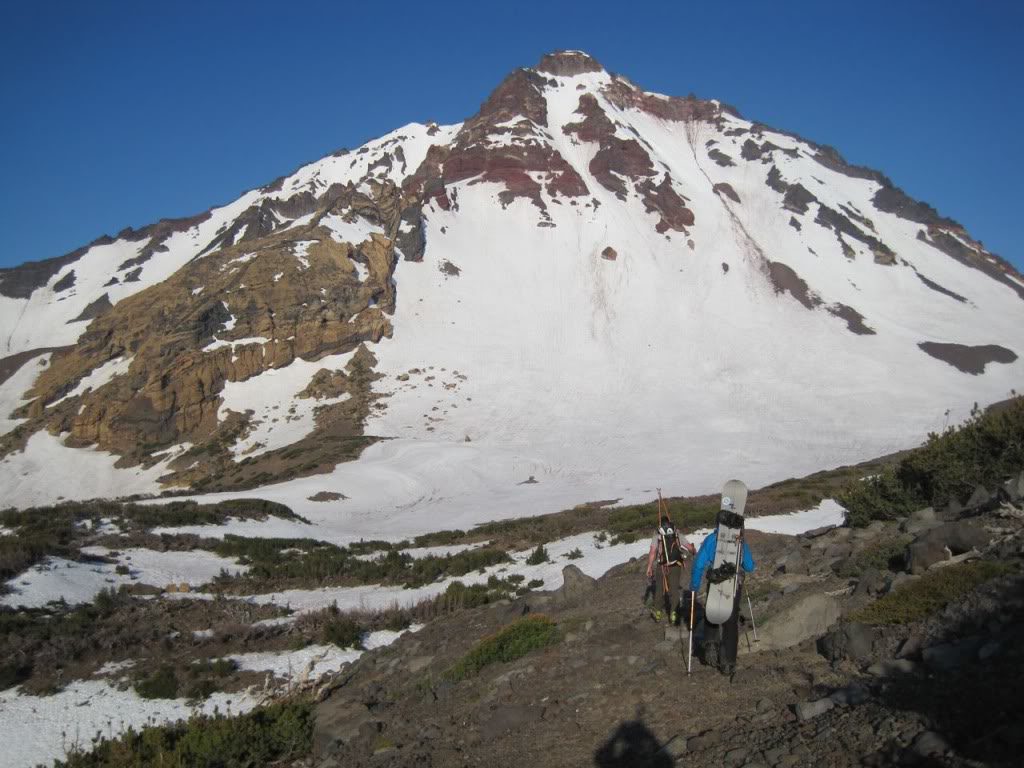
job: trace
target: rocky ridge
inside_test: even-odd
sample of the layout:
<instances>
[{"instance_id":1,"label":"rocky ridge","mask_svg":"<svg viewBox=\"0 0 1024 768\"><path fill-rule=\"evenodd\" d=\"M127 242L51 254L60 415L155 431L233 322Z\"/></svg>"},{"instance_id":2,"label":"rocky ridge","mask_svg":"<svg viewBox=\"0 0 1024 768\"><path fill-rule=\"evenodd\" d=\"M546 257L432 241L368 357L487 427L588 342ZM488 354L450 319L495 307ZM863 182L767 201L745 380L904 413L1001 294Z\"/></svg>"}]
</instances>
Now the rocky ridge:
<instances>
[{"instance_id":1,"label":"rocky ridge","mask_svg":"<svg viewBox=\"0 0 1024 768\"><path fill-rule=\"evenodd\" d=\"M642 562L631 561L595 581L568 565L562 589L442 618L388 647L368 654L321 689L312 765L522 765L672 766L753 766L1012 765L1019 751L1019 641L1024 625L1020 567L1024 553L1023 472L998 493L982 492L965 509L923 510L901 521L813 532L797 538L748 533L759 568L747 581L758 623L756 642L750 622L743 624L739 669L731 680L695 660L692 676L686 676L686 629L655 624L640 603ZM979 558L997 573L922 618L900 624L858 621L866 608L914 581ZM562 642L512 662L494 664L472 678L454 681L445 673L475 642L524 616L542 614L558 622ZM897 554L888 567L865 566L882 550Z\"/></svg>"}]
</instances>

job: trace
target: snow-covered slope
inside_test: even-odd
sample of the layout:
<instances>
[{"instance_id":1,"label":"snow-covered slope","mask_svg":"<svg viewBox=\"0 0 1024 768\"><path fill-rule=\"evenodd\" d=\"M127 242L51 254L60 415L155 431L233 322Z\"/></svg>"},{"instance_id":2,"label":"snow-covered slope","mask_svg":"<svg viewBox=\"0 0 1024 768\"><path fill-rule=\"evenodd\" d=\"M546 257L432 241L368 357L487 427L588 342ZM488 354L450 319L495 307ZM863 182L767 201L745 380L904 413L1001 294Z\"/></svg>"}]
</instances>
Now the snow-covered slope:
<instances>
[{"instance_id":1,"label":"snow-covered slope","mask_svg":"<svg viewBox=\"0 0 1024 768\"><path fill-rule=\"evenodd\" d=\"M457 523L554 509L595 498L637 498L656 485L675 493L709 491L737 473L755 484L900 449L980 403L1001 399L1023 379L1024 278L928 206L909 199L878 172L848 165L833 150L743 119L723 104L647 93L577 51L546 56L538 68L514 71L469 121L451 126L410 124L355 151L332 155L195 220L158 226L90 247L30 291L26 274L0 274L3 356L56 349L39 393L26 391L34 379L21 367L0 392L22 421L3 412L5 429L46 430L123 454L135 413L160 412L162 431L131 439L165 452L176 443L220 440L219 478L248 457L267 461L324 445L325 407L359 425L358 434L394 439L329 472L279 484L265 494L300 502L318 489L346 494L342 508L352 523L388 508L418 516L423 531L448 517ZM38 472L39 438L9 442L0 473L20 505L77 493L122 493L123 468L60 491ZM188 348L152 315L173 289L177 310L202 326ZM48 437L47 456L75 475L77 451ZM357 379L350 352L362 343L372 354L375 380ZM152 251L132 283L118 266ZM74 319L104 295L94 326ZM131 491L162 472L132 473ZM309 340L328 319L343 328ZM128 338L134 325L150 328L146 339ZM199 460L174 480L189 483ZM320 302L321 324L304 317ZM322 391L302 393L318 374ZM186 409L182 393L203 393ZM346 304L329 303L340 289Z\"/></svg>"}]
</instances>

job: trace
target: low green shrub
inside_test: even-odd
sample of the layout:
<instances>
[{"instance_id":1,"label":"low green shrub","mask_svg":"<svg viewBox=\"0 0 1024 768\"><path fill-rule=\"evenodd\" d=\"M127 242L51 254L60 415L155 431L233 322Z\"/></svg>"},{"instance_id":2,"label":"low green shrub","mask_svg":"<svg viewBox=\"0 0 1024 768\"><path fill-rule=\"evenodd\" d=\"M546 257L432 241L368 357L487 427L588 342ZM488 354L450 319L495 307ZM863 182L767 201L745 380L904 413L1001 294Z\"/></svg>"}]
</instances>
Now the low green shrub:
<instances>
[{"instance_id":1,"label":"low green shrub","mask_svg":"<svg viewBox=\"0 0 1024 768\"><path fill-rule=\"evenodd\" d=\"M457 610L473 608L510 597L514 592L514 585L503 586L500 580L492 576L494 583L466 585L459 581L455 581L448 585L445 591L433 600L432 607L435 614L449 613Z\"/></svg>"},{"instance_id":2,"label":"low green shrub","mask_svg":"<svg viewBox=\"0 0 1024 768\"><path fill-rule=\"evenodd\" d=\"M350 617L342 615L329 621L324 625L323 634L324 642L333 644L342 649L350 648L363 651L363 639L364 630L355 620Z\"/></svg>"},{"instance_id":3,"label":"low green shrub","mask_svg":"<svg viewBox=\"0 0 1024 768\"><path fill-rule=\"evenodd\" d=\"M220 678L226 677L238 670L238 664L233 658L218 658L210 660L209 659L191 663L193 664L189 665L189 674L194 677L209 675Z\"/></svg>"},{"instance_id":4,"label":"low green shrub","mask_svg":"<svg viewBox=\"0 0 1024 768\"><path fill-rule=\"evenodd\" d=\"M914 510L923 506L909 494L899 481L896 467L886 467L877 475L852 482L838 494L837 500L847 511L846 520L849 525L855 527L863 527L875 520L890 520L908 516Z\"/></svg>"},{"instance_id":5,"label":"low green shrub","mask_svg":"<svg viewBox=\"0 0 1024 768\"><path fill-rule=\"evenodd\" d=\"M182 683L182 691L185 697L191 701L202 701L215 692L222 689L224 680L232 675L238 668L237 662L230 658L196 661L187 666L185 679Z\"/></svg>"},{"instance_id":6,"label":"low green shrub","mask_svg":"<svg viewBox=\"0 0 1024 768\"><path fill-rule=\"evenodd\" d=\"M416 587L435 582L443 576L460 576L475 571L481 571L495 565L512 561L511 557L503 550L491 547L484 547L466 550L449 555L411 559L405 568L402 578L406 587Z\"/></svg>"},{"instance_id":7,"label":"low green shrub","mask_svg":"<svg viewBox=\"0 0 1024 768\"><path fill-rule=\"evenodd\" d=\"M412 588L435 582L442 577L460 576L512 560L506 551L493 547L480 547L448 555L414 558L389 545L383 550L383 557L367 560L355 555L366 551L366 544L357 545L356 551L313 539L252 538L229 534L212 546L215 552L224 557L233 557L250 566L245 574L217 579L220 588L236 586L253 589L290 583L336 585L350 583L369 584L374 583L399 584Z\"/></svg>"},{"instance_id":8,"label":"low green shrub","mask_svg":"<svg viewBox=\"0 0 1024 768\"><path fill-rule=\"evenodd\" d=\"M565 555L567 559L571 560L580 559L584 556L580 548L574 548Z\"/></svg>"},{"instance_id":9,"label":"low green shrub","mask_svg":"<svg viewBox=\"0 0 1024 768\"><path fill-rule=\"evenodd\" d=\"M139 696L146 699L172 699L177 698L179 689L179 682L173 667L165 665L149 676L135 684L135 689Z\"/></svg>"},{"instance_id":10,"label":"low green shrub","mask_svg":"<svg viewBox=\"0 0 1024 768\"><path fill-rule=\"evenodd\" d=\"M0 664L0 691L21 684L30 678L32 674L32 668L31 664L14 661L6 661Z\"/></svg>"},{"instance_id":11,"label":"low green shrub","mask_svg":"<svg viewBox=\"0 0 1024 768\"><path fill-rule=\"evenodd\" d=\"M72 750L64 761L56 761L55 768L135 768L139 766L158 765L164 768L192 768L198 766L219 766L224 767L261 766L296 760L311 752L314 717L311 702L300 700L275 704L233 717L220 714L196 717L169 725L148 727L138 730L130 729L117 739L102 739L90 751Z\"/></svg>"},{"instance_id":12,"label":"low green shrub","mask_svg":"<svg viewBox=\"0 0 1024 768\"><path fill-rule=\"evenodd\" d=\"M923 619L941 609L954 600L970 592L981 584L1010 571L1010 567L1004 563L989 561L977 561L947 567L928 572L918 579L905 583L886 595L851 615L851 620L874 625L905 624Z\"/></svg>"},{"instance_id":13,"label":"low green shrub","mask_svg":"<svg viewBox=\"0 0 1024 768\"><path fill-rule=\"evenodd\" d=\"M535 650L546 647L558 642L560 635L557 625L548 617L540 615L533 615L521 619L507 626L496 634L482 640L447 672L447 677L455 682L474 676L487 666L496 663L514 661Z\"/></svg>"},{"instance_id":14,"label":"low green shrub","mask_svg":"<svg viewBox=\"0 0 1024 768\"><path fill-rule=\"evenodd\" d=\"M549 557L546 549L544 545L540 544L530 555L526 560L526 564L531 565L538 565L549 561Z\"/></svg>"},{"instance_id":15,"label":"low green shrub","mask_svg":"<svg viewBox=\"0 0 1024 768\"><path fill-rule=\"evenodd\" d=\"M645 504L625 506L611 509L608 514L607 529L614 542L631 543L639 538L650 536L659 519L658 507L656 501ZM695 528L709 526L714 523L718 510L717 503L699 503L678 499L666 500L667 508L672 519L679 528Z\"/></svg>"},{"instance_id":16,"label":"low green shrub","mask_svg":"<svg viewBox=\"0 0 1024 768\"><path fill-rule=\"evenodd\" d=\"M448 530L424 534L414 538L413 543L415 547L446 546L461 542L467 535L465 531L459 530Z\"/></svg>"},{"instance_id":17,"label":"low green shrub","mask_svg":"<svg viewBox=\"0 0 1024 768\"><path fill-rule=\"evenodd\" d=\"M838 496L838 501L848 510L849 525L862 526L873 520L884 520L905 516L914 510L926 506L940 507L952 500L964 501L979 483L991 488L1005 477L1020 472L1024 465L1024 398L1019 396L1000 407L981 412L976 406L967 422L930 435L924 445L910 452L895 465L870 478L851 482Z\"/></svg>"},{"instance_id":18,"label":"low green shrub","mask_svg":"<svg viewBox=\"0 0 1024 768\"><path fill-rule=\"evenodd\" d=\"M838 575L845 578L858 577L867 571L873 569L880 571L897 571L902 569L905 564L906 547L913 538L909 536L902 536L891 540L875 544L866 548L841 564L837 571Z\"/></svg>"}]
</instances>

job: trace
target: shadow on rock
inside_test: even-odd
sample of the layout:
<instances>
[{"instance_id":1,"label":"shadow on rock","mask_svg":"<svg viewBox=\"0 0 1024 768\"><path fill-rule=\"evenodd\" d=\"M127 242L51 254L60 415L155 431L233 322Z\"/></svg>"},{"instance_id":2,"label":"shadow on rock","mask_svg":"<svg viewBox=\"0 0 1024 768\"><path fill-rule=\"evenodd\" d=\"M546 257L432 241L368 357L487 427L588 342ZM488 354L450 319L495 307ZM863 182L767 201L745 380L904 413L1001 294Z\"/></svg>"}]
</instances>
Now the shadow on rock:
<instances>
[{"instance_id":1,"label":"shadow on rock","mask_svg":"<svg viewBox=\"0 0 1024 768\"><path fill-rule=\"evenodd\" d=\"M652 731L639 718L620 724L610 739L597 750L594 757L594 763L597 768L672 768L676 762L667 752Z\"/></svg>"},{"instance_id":2,"label":"shadow on rock","mask_svg":"<svg viewBox=\"0 0 1024 768\"><path fill-rule=\"evenodd\" d=\"M923 649L922 660L928 675L911 674L896 676L882 689L881 698L888 706L923 713L959 756L996 766L1018 765L1024 746L1024 730L1019 726L1024 720L1024 578L1018 575L992 594L994 607L962 616L948 627L942 642Z\"/></svg>"}]
</instances>

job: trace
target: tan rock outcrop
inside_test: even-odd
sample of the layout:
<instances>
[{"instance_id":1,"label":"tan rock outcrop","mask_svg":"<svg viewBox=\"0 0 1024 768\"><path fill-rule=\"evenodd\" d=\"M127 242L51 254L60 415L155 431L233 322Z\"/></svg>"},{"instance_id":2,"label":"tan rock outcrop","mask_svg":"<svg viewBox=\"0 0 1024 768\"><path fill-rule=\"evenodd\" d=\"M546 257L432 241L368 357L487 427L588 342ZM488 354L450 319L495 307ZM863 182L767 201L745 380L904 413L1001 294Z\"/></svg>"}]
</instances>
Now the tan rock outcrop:
<instances>
[{"instance_id":1,"label":"tan rock outcrop","mask_svg":"<svg viewBox=\"0 0 1024 768\"><path fill-rule=\"evenodd\" d=\"M154 451L185 441L204 448L209 477L231 464L226 449L246 428L244 415L229 421L218 417L224 385L287 366L297 358L312 360L352 350L392 334L389 316L395 309L395 238L408 200L394 184L373 182L367 192L335 185L315 200L316 210L309 223L229 244L190 263L167 280L125 299L94 320L75 346L55 353L50 367L40 375L21 414L30 421L2 440L0 455L20 446L32 432L45 428L56 434L69 432L68 445L94 445L122 456L122 465L151 462ZM340 435L360 436L370 402L368 368L374 362L370 353L357 354L356 372L330 372L310 383L309 393L350 392L352 401L327 407L316 419ZM365 221L384 230L359 243L338 242L336 233L320 222L328 214ZM118 358L130 358L127 372L92 390L57 403L91 372ZM187 468L190 482L204 475L194 462ZM301 209L313 205L304 196ZM275 470L289 471L287 462Z\"/></svg>"}]
</instances>

